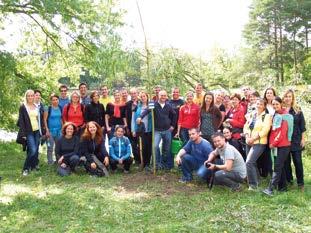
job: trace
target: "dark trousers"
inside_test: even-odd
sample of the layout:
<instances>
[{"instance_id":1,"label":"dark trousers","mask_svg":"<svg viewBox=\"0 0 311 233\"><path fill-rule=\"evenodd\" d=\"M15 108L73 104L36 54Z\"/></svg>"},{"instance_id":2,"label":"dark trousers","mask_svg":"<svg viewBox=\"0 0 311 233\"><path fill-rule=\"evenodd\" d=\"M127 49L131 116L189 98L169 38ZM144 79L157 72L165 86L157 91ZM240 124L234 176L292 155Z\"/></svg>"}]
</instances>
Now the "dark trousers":
<instances>
[{"instance_id":1,"label":"dark trousers","mask_svg":"<svg viewBox=\"0 0 311 233\"><path fill-rule=\"evenodd\" d=\"M64 168L59 165L57 169L57 171L60 176L67 176L72 172L70 171L74 171L76 166L80 163L79 162L80 159L78 155L73 155L69 157L65 157L63 161L66 165L66 168Z\"/></svg>"},{"instance_id":2,"label":"dark trousers","mask_svg":"<svg viewBox=\"0 0 311 233\"><path fill-rule=\"evenodd\" d=\"M150 165L151 156L152 152L152 133L150 132L146 133L144 133L141 138L142 142L142 151L143 163L144 167ZM139 149L140 151L140 148Z\"/></svg>"},{"instance_id":3,"label":"dark trousers","mask_svg":"<svg viewBox=\"0 0 311 233\"><path fill-rule=\"evenodd\" d=\"M133 160L131 157L123 161L124 169L124 170L129 171L130 169L130 167L133 161ZM117 169L117 167L118 161L111 159L110 162L110 166L113 171Z\"/></svg>"},{"instance_id":4,"label":"dark trousers","mask_svg":"<svg viewBox=\"0 0 311 233\"><path fill-rule=\"evenodd\" d=\"M180 134L180 139L181 139L184 145L189 141L189 129L183 128L181 128L180 131L179 136ZM174 134L173 136L175 136Z\"/></svg>"},{"instance_id":5,"label":"dark trousers","mask_svg":"<svg viewBox=\"0 0 311 233\"><path fill-rule=\"evenodd\" d=\"M138 144L138 137L133 137L131 133L129 133L128 137L130 141L133 155L134 157L134 161L135 159L136 163L140 163L141 162L140 159Z\"/></svg>"},{"instance_id":6,"label":"dark trousers","mask_svg":"<svg viewBox=\"0 0 311 233\"><path fill-rule=\"evenodd\" d=\"M27 155L24 163L23 170L30 170L35 168L38 164L38 155L40 140L40 133L38 129L37 131L33 131L33 132L28 134L26 138L27 142Z\"/></svg>"},{"instance_id":7,"label":"dark trousers","mask_svg":"<svg viewBox=\"0 0 311 233\"><path fill-rule=\"evenodd\" d=\"M257 162L257 166L259 171L260 176L262 177L266 177L270 174L272 174L272 166L271 153L270 149L267 144L267 146L265 150L262 155L258 158Z\"/></svg>"},{"instance_id":8,"label":"dark trousers","mask_svg":"<svg viewBox=\"0 0 311 233\"><path fill-rule=\"evenodd\" d=\"M287 182L292 182L293 180L292 170L291 163L291 158L293 159L294 167L295 165L295 170L297 181L298 186L303 186L304 184L304 174L302 160L302 151L300 150L296 151L291 151L285 163L285 169Z\"/></svg>"},{"instance_id":9,"label":"dark trousers","mask_svg":"<svg viewBox=\"0 0 311 233\"><path fill-rule=\"evenodd\" d=\"M242 176L237 172L230 171L230 172L222 170L220 170L215 172L214 184L217 185L221 185L226 186L230 188L234 188L238 187L240 183L243 183L244 179L244 177L240 177Z\"/></svg>"},{"instance_id":10,"label":"dark trousers","mask_svg":"<svg viewBox=\"0 0 311 233\"><path fill-rule=\"evenodd\" d=\"M286 147L278 147L277 150L277 156L274 162L274 170L272 175L271 184L270 182L271 188L273 188L279 187L279 189L287 188L286 187L286 178L285 167L285 163L288 157L290 150L290 146Z\"/></svg>"}]
</instances>

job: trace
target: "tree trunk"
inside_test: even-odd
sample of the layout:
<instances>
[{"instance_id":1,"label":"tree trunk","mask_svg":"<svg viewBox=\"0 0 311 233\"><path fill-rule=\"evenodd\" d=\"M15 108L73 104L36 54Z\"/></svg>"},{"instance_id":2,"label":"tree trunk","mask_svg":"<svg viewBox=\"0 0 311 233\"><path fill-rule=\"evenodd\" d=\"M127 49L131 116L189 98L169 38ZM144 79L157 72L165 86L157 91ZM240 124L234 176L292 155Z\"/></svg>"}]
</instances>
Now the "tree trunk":
<instances>
[{"instance_id":1,"label":"tree trunk","mask_svg":"<svg viewBox=\"0 0 311 233\"><path fill-rule=\"evenodd\" d=\"M279 42L280 40L279 47L280 45L279 49L280 65L280 79L281 83L284 83L284 72L283 55L283 32L282 27L280 22L279 29Z\"/></svg>"},{"instance_id":2,"label":"tree trunk","mask_svg":"<svg viewBox=\"0 0 311 233\"><path fill-rule=\"evenodd\" d=\"M305 26L305 39L306 43L305 41L306 49L307 53L309 51L308 42L308 28L309 30L307 23Z\"/></svg>"},{"instance_id":3,"label":"tree trunk","mask_svg":"<svg viewBox=\"0 0 311 233\"><path fill-rule=\"evenodd\" d=\"M279 57L278 50L278 41L277 24L277 16L276 9L273 10L274 14L274 21L273 25L274 29L274 46L275 52L274 50L275 58L275 62L276 78L278 82L279 80L279 66L278 55Z\"/></svg>"}]
</instances>

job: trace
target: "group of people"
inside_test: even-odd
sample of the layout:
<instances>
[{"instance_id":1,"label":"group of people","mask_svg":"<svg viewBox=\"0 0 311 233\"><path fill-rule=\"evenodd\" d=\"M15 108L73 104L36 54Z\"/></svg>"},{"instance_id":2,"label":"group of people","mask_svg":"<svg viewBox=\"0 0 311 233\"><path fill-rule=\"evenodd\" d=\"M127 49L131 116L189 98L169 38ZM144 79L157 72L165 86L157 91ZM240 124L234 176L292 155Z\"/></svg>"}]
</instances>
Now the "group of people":
<instances>
[{"instance_id":1,"label":"group of people","mask_svg":"<svg viewBox=\"0 0 311 233\"><path fill-rule=\"evenodd\" d=\"M97 91L92 91L88 96L87 83L81 83L78 91L73 91L69 99L67 85L61 85L59 89L60 95L54 93L50 95L50 104L43 106L40 90L26 90L24 102L19 109L18 125L19 129L17 141L23 145L27 153L22 175L27 176L31 170L38 169L40 140L45 139L47 146L47 160L49 164L58 164L58 173L63 176L75 171L76 166L83 165L90 174L102 176L114 171L119 167L127 174L133 161L139 165L139 169L149 171L152 151L154 148L156 169L171 170L174 166L174 156L171 152L172 138L179 138L184 145L175 158L176 164L181 167L182 175L180 182L190 182L193 178L193 172L206 181L213 179L214 183L227 186L236 191L241 190L241 183L247 180L250 190L258 190L259 176L272 176L270 186L263 192L271 196L275 189L285 192L287 183L293 183L291 164L291 158L295 167L298 187L303 190L304 184L302 158L302 151L304 147L305 122L302 110L298 107L292 90L287 90L281 99L273 88L266 89L262 99L258 92L247 87L242 88L242 98L240 94L227 95L222 91L204 92L203 84L197 84L194 91L188 91L182 99L179 88L173 88L170 98L165 90L158 86L154 90L154 96L150 97L146 91L139 91L135 88L116 90L110 98L108 86L103 86ZM154 109L149 107L150 100L154 102ZM109 151L106 150L106 138L108 138ZM151 140L154 132L154 141Z\"/></svg>"}]
</instances>

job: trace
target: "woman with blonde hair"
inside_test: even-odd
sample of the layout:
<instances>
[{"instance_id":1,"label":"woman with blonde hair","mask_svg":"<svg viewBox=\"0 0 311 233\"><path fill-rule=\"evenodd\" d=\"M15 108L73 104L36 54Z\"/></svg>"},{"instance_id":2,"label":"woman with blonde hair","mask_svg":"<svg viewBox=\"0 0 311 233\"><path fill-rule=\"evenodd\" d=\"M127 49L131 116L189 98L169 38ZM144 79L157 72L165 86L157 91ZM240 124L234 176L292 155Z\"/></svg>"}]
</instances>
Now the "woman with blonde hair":
<instances>
[{"instance_id":1,"label":"woman with blonde hair","mask_svg":"<svg viewBox=\"0 0 311 233\"><path fill-rule=\"evenodd\" d=\"M290 154L285 164L286 177L288 182L291 183L293 182L293 178L291 164L291 157L293 160L297 181L298 186L302 191L304 188L304 176L302 160L302 151L305 145L305 137L306 125L304 116L301 108L297 105L294 92L293 90L287 90L283 96L283 105L289 114L293 116L294 120L293 129L293 133L292 137L291 144Z\"/></svg>"},{"instance_id":2,"label":"woman with blonde hair","mask_svg":"<svg viewBox=\"0 0 311 233\"><path fill-rule=\"evenodd\" d=\"M27 154L26 159L24 163L23 170L23 176L27 176L31 170L35 169L37 165L39 149L40 137L45 134L45 131L43 123L43 118L42 114L39 114L38 109L34 103L34 90L27 90L25 93L24 102L19 109L19 115L17 125L19 129L17 142L23 141L26 145L27 149Z\"/></svg>"},{"instance_id":3,"label":"woman with blonde hair","mask_svg":"<svg viewBox=\"0 0 311 233\"><path fill-rule=\"evenodd\" d=\"M80 103L80 96L78 92L77 91L73 91L71 95L71 102L68 104L64 106L62 114L63 121L64 123L69 122L70 122L74 123L77 128L77 135L79 136L81 135L83 131L85 126L84 114L84 110L85 106Z\"/></svg>"}]
</instances>

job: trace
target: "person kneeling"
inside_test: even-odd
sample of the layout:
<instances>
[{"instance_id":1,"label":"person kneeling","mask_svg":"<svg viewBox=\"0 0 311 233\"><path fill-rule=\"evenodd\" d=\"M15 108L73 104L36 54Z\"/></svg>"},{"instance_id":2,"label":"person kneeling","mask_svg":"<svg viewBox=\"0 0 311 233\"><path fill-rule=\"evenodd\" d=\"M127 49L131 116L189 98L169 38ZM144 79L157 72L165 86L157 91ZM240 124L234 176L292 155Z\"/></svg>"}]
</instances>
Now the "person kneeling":
<instances>
[{"instance_id":1,"label":"person kneeling","mask_svg":"<svg viewBox=\"0 0 311 233\"><path fill-rule=\"evenodd\" d=\"M183 175L179 182L185 183L192 180L192 172L195 171L201 170L200 168L204 165L204 161L208 160L208 156L212 151L212 147L209 142L201 137L198 129L194 128L189 130L189 135L190 139L187 143L178 153L175 160L176 160L177 165L181 166L181 168ZM204 179L207 179L208 173L198 173L198 176Z\"/></svg>"},{"instance_id":2,"label":"person kneeling","mask_svg":"<svg viewBox=\"0 0 311 233\"><path fill-rule=\"evenodd\" d=\"M126 137L124 135L124 127L120 125L115 126L115 135L109 142L110 165L110 167L113 172L116 170L118 165L119 165L124 169L124 173L129 173L131 164L132 164L133 160L131 157L131 151L132 153L130 140Z\"/></svg>"},{"instance_id":3,"label":"person kneeling","mask_svg":"<svg viewBox=\"0 0 311 233\"><path fill-rule=\"evenodd\" d=\"M210 170L215 171L214 184L217 185L221 185L225 186L230 187L232 191L241 191L241 185L246 177L246 165L241 154L240 154L236 148L226 142L223 133L218 132L212 135L212 139L214 144L216 148L209 156L208 160L204 163L206 167ZM212 163L218 155L219 155L224 164L219 165Z\"/></svg>"},{"instance_id":4,"label":"person kneeling","mask_svg":"<svg viewBox=\"0 0 311 233\"><path fill-rule=\"evenodd\" d=\"M75 134L76 130L76 126L72 123L68 122L63 125L62 130L62 135L56 142L55 153L57 160L58 166L57 171L60 176L65 176L69 175L72 171L74 171L76 166L78 165L80 158L78 154L79 150L79 139Z\"/></svg>"},{"instance_id":5,"label":"person kneeling","mask_svg":"<svg viewBox=\"0 0 311 233\"><path fill-rule=\"evenodd\" d=\"M109 158L108 153L105 147L105 141L103 137L102 129L95 121L91 121L87 123L87 124L83 134L81 138L81 156L86 158L85 164L85 168L91 175L102 176L108 176L109 174L106 167L108 167L109 163Z\"/></svg>"},{"instance_id":6,"label":"person kneeling","mask_svg":"<svg viewBox=\"0 0 311 233\"><path fill-rule=\"evenodd\" d=\"M129 173L130 167L132 163L131 152L131 145L129 139L125 136L124 135L124 127L122 126L117 125L115 128L115 135L109 142L109 146L110 162L110 166L113 172L117 169L117 165L119 165L124 169L124 173Z\"/></svg>"}]
</instances>

